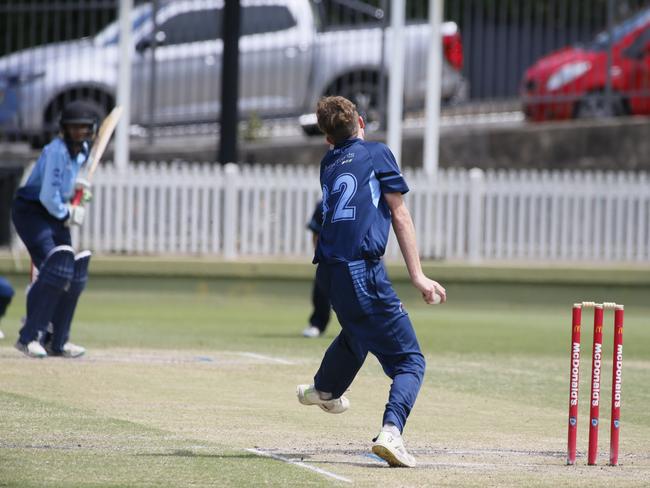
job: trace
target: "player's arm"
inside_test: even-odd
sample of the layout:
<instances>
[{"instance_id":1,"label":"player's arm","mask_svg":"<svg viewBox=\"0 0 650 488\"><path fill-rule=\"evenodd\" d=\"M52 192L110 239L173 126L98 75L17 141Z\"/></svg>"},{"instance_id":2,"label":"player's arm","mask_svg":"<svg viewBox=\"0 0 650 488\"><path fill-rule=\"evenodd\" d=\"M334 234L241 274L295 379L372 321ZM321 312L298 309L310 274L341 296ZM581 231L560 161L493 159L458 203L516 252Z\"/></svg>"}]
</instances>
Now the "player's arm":
<instances>
[{"instance_id":1,"label":"player's arm","mask_svg":"<svg viewBox=\"0 0 650 488\"><path fill-rule=\"evenodd\" d=\"M307 227L312 233L312 240L314 248L315 249L317 245L320 232L322 231L323 219L322 200L316 206L312 216L310 220L307 225Z\"/></svg>"},{"instance_id":2,"label":"player's arm","mask_svg":"<svg viewBox=\"0 0 650 488\"><path fill-rule=\"evenodd\" d=\"M412 284L420 291L425 302L430 304L434 303L435 293L441 297L441 302L446 301L446 293L445 288L438 283L426 277L423 272L417 248L414 225L409 211L405 204L403 197L401 193L383 193L391 212L392 225L398 241Z\"/></svg>"},{"instance_id":3,"label":"player's arm","mask_svg":"<svg viewBox=\"0 0 650 488\"><path fill-rule=\"evenodd\" d=\"M39 195L39 200L51 215L60 220L64 220L68 215L68 209L63 200L61 189L65 172L65 160L63 155L55 151L46 154L46 158L43 174L43 180Z\"/></svg>"}]
</instances>

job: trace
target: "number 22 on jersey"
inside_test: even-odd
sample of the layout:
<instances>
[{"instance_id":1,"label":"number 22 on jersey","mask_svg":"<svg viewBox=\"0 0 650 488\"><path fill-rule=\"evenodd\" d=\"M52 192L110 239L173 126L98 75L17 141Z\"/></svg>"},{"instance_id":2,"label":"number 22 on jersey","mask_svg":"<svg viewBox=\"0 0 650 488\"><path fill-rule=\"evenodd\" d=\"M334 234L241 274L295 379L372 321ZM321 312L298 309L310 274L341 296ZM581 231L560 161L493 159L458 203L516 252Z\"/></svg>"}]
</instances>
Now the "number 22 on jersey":
<instances>
[{"instance_id":1,"label":"number 22 on jersey","mask_svg":"<svg viewBox=\"0 0 650 488\"><path fill-rule=\"evenodd\" d=\"M356 206L349 205L357 190L357 181L354 175L350 173L343 173L338 176L334 182L331 192L332 195L339 193L340 195L334 207L334 211L331 218L332 223L345 220L355 220L356 216ZM330 193L328 189L327 185L323 185L323 206L324 220L327 219L329 210L328 201Z\"/></svg>"}]
</instances>

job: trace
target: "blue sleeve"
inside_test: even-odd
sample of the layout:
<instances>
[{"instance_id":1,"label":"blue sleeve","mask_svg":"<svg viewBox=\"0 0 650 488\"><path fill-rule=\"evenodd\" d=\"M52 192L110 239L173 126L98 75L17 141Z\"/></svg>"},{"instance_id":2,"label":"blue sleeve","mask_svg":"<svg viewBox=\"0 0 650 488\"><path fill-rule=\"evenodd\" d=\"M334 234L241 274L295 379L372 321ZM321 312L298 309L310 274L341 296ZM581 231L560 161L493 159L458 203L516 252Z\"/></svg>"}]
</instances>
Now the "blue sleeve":
<instances>
[{"instance_id":1,"label":"blue sleeve","mask_svg":"<svg viewBox=\"0 0 650 488\"><path fill-rule=\"evenodd\" d=\"M381 193L407 193L409 189L396 161L394 156L390 150L385 144L379 143L369 147L375 174L380 184Z\"/></svg>"},{"instance_id":2,"label":"blue sleeve","mask_svg":"<svg viewBox=\"0 0 650 488\"><path fill-rule=\"evenodd\" d=\"M62 189L66 159L63 153L55 151L48 151L45 155L45 162L43 170L43 180L39 195L39 200L51 215L61 220L65 219L68 214L68 210L63 200L61 187Z\"/></svg>"},{"instance_id":3,"label":"blue sleeve","mask_svg":"<svg viewBox=\"0 0 650 488\"><path fill-rule=\"evenodd\" d=\"M314 212L310 220L307 225L308 229L317 234L321 234L323 218L322 205L322 201L319 201L315 208Z\"/></svg>"}]
</instances>

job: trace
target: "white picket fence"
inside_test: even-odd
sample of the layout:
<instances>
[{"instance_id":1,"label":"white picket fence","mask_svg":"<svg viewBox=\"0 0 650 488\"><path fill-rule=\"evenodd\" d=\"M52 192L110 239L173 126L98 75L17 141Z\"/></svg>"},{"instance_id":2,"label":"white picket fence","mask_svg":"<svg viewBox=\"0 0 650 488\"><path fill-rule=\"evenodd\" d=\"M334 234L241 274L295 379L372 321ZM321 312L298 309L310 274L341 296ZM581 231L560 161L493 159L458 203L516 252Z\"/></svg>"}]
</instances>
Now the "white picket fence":
<instances>
[{"instance_id":1,"label":"white picket fence","mask_svg":"<svg viewBox=\"0 0 650 488\"><path fill-rule=\"evenodd\" d=\"M650 262L650 190L648 174L638 173L504 171L441 170L436 180L419 171L405 171L411 189L406 198L414 220L422 257L475 262L490 260L629 262ZM133 166L122 174L107 164L96 173L93 201L90 206L87 222L74 236L80 248L88 248L100 253L206 255L230 259L292 257L309 258L313 253L310 233L305 227L320 196L317 168L289 166L234 166L141 163ZM395 259L400 253L392 234L386 257Z\"/></svg>"}]
</instances>

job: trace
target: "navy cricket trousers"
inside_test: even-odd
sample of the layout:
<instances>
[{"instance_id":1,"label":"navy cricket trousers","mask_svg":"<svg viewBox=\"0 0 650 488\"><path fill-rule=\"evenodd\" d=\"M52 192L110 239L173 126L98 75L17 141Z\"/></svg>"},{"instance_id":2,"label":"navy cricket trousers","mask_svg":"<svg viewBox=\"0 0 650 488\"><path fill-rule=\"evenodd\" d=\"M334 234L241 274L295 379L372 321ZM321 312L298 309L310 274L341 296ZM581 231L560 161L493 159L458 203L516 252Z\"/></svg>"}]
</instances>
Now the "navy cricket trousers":
<instances>
[{"instance_id":1,"label":"navy cricket trousers","mask_svg":"<svg viewBox=\"0 0 650 488\"><path fill-rule=\"evenodd\" d=\"M71 246L70 230L63 222L51 216L40 203L26 200L20 197L15 197L12 209L12 219L17 232L28 250L34 265L40 270L50 251L59 245ZM19 342L26 344L38 338L40 332L44 333L49 323L53 323L56 340L52 340L54 349L60 350L67 339L70 324L69 320L56 320L54 315L66 313L70 314L70 307L74 311L78 296L66 301L61 299L61 294L67 292L68 284L59 283L60 287L52 287L44 283L41 287L32 285L27 297L27 315L25 323L19 333ZM44 335L42 340L47 340L48 336ZM59 303L63 303L63 307L58 307Z\"/></svg>"},{"instance_id":2,"label":"navy cricket trousers","mask_svg":"<svg viewBox=\"0 0 650 488\"><path fill-rule=\"evenodd\" d=\"M325 331L330 320L331 310L329 291L321 287L317 279L314 279L312 294L312 299L313 311L309 319L309 324L319 329L322 334Z\"/></svg>"},{"instance_id":3,"label":"navy cricket trousers","mask_svg":"<svg viewBox=\"0 0 650 488\"><path fill-rule=\"evenodd\" d=\"M319 391L330 392L334 398L340 397L351 384L369 352L376 356L386 374L393 380L383 418L383 424L392 423L402 431L418 394L424 376L425 362L410 320L389 281L382 261L361 260L348 263L318 264L317 277L320 286L329 291L332 306L342 327L342 331L330 345L314 378L315 386Z\"/></svg>"},{"instance_id":4,"label":"navy cricket trousers","mask_svg":"<svg viewBox=\"0 0 650 488\"><path fill-rule=\"evenodd\" d=\"M0 276L0 320L4 315L7 308L11 301L14 294L13 288L9 282L4 278Z\"/></svg>"},{"instance_id":5,"label":"navy cricket trousers","mask_svg":"<svg viewBox=\"0 0 650 488\"><path fill-rule=\"evenodd\" d=\"M39 268L49 253L54 247L62 245L71 245L71 238L70 229L65 226L64 222L55 218L38 202L29 201L17 196L14 200L12 207L12 219L17 232L27 249L35 266Z\"/></svg>"}]
</instances>

